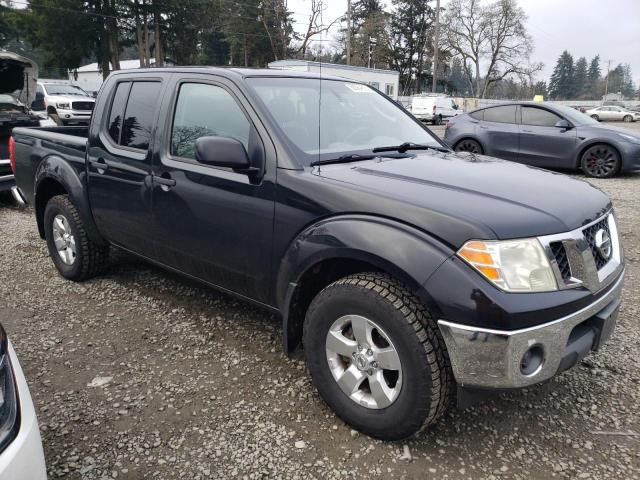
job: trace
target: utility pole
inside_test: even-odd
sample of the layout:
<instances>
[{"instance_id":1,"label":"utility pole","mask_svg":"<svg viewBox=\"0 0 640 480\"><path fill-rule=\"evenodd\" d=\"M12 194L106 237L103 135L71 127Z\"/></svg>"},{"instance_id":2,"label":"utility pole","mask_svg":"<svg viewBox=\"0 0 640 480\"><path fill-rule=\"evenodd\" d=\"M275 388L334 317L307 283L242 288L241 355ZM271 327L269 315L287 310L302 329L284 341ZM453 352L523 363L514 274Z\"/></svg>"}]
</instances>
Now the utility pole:
<instances>
[{"instance_id":1,"label":"utility pole","mask_svg":"<svg viewBox=\"0 0 640 480\"><path fill-rule=\"evenodd\" d=\"M351 56L351 0L347 0L347 24L348 22L347 28L346 51L346 64L350 66Z\"/></svg>"},{"instance_id":2,"label":"utility pole","mask_svg":"<svg viewBox=\"0 0 640 480\"><path fill-rule=\"evenodd\" d=\"M607 69L607 73L605 83L605 93L603 99L604 102L606 100L606 96L608 93L608 88L609 76L611 60L608 60Z\"/></svg>"},{"instance_id":3,"label":"utility pole","mask_svg":"<svg viewBox=\"0 0 640 480\"><path fill-rule=\"evenodd\" d=\"M439 26L440 4L440 0L436 0L436 14L435 25L434 46L433 69L433 77L432 92L435 93L437 89L437 78L438 56L439 32Z\"/></svg>"}]
</instances>

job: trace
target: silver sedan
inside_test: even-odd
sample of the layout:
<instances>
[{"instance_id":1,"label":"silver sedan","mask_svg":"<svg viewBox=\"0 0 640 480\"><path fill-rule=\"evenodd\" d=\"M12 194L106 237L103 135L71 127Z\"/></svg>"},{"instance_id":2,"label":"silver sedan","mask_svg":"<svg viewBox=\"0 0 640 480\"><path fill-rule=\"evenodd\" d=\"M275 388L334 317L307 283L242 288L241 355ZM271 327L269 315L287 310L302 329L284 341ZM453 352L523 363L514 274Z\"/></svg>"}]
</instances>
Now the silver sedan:
<instances>
[{"instance_id":1,"label":"silver sedan","mask_svg":"<svg viewBox=\"0 0 640 480\"><path fill-rule=\"evenodd\" d=\"M640 120L640 112L634 112L619 106L601 106L586 111L586 114L599 121L619 121L630 122Z\"/></svg>"}]
</instances>

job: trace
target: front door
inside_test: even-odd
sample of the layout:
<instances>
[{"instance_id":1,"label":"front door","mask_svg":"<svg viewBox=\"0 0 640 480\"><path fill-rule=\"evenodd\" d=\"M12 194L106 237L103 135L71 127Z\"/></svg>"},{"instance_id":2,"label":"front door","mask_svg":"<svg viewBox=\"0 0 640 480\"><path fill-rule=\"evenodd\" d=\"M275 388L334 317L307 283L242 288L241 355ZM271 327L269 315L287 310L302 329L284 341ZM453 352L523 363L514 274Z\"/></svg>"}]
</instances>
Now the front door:
<instances>
[{"instance_id":1,"label":"front door","mask_svg":"<svg viewBox=\"0 0 640 480\"><path fill-rule=\"evenodd\" d=\"M111 90L112 94L104 108L110 113L103 119L95 119L94 124L99 126L99 132L92 128L88 158L88 188L90 203L97 227L105 238L114 243L142 255L150 255L151 207L151 160L150 149L162 85L159 81L125 81L118 82Z\"/></svg>"},{"instance_id":2,"label":"front door","mask_svg":"<svg viewBox=\"0 0 640 480\"><path fill-rule=\"evenodd\" d=\"M168 133L162 145L158 145L159 154L154 157L154 179L161 178L163 183L154 184L152 196L154 236L162 240L159 260L163 263L200 279L255 300L268 302L274 210L275 153L266 133L250 107L245 103L234 85L226 80L211 81L211 76L200 78L195 76L191 79L176 80L172 88L174 97L162 114L167 120L165 128ZM237 173L229 169L204 165L195 161L195 141L202 136L222 136L234 138L241 142L252 160L259 156L259 162L266 166L264 177L258 181L252 180L244 173Z\"/></svg>"},{"instance_id":3,"label":"front door","mask_svg":"<svg viewBox=\"0 0 640 480\"><path fill-rule=\"evenodd\" d=\"M563 118L542 107L522 106L521 111L520 140L520 158L523 163L548 168L575 168L575 151L577 136L575 128L566 129L554 126Z\"/></svg>"}]
</instances>

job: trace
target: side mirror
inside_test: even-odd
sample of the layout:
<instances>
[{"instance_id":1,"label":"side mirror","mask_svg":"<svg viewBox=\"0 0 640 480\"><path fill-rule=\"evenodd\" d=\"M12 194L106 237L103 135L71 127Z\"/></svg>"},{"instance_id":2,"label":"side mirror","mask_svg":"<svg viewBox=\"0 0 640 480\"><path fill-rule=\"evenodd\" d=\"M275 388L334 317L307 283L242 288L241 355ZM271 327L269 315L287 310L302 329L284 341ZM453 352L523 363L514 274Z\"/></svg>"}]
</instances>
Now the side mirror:
<instances>
[{"instance_id":1,"label":"side mirror","mask_svg":"<svg viewBox=\"0 0 640 480\"><path fill-rule=\"evenodd\" d=\"M572 128L570 123L567 120L563 119L561 120L559 120L555 125L556 128L567 129L568 129Z\"/></svg>"},{"instance_id":2,"label":"side mirror","mask_svg":"<svg viewBox=\"0 0 640 480\"><path fill-rule=\"evenodd\" d=\"M456 103L453 107L454 110L458 110L459 108L459 107Z\"/></svg>"},{"instance_id":3,"label":"side mirror","mask_svg":"<svg viewBox=\"0 0 640 480\"><path fill-rule=\"evenodd\" d=\"M229 137L211 136L206 136L197 139L195 145L195 156L197 161L203 164L221 167L230 168L236 171L243 171L248 173L252 170L248 155L243 144L237 140Z\"/></svg>"}]
</instances>

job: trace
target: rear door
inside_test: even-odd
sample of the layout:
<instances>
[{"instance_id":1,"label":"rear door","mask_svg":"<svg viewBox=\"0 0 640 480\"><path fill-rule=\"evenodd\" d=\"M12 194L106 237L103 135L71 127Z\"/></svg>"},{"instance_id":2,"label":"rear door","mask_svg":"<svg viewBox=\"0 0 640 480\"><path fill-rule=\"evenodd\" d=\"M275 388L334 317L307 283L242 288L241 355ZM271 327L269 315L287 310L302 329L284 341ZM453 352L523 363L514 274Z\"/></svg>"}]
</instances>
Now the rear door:
<instances>
[{"instance_id":1,"label":"rear door","mask_svg":"<svg viewBox=\"0 0 640 480\"><path fill-rule=\"evenodd\" d=\"M503 106L491 107L483 110L483 120L478 123L476 129L476 133L480 139L485 153L489 155L508 160L519 161L519 130L516 119L517 105L501 105Z\"/></svg>"},{"instance_id":2,"label":"rear door","mask_svg":"<svg viewBox=\"0 0 640 480\"><path fill-rule=\"evenodd\" d=\"M122 79L113 84L106 104L101 107L104 114L101 119L96 118L92 125L88 154L88 188L91 207L97 226L104 237L116 244L142 255L152 256L151 233L151 146L163 86L161 80L151 76L138 75L132 80Z\"/></svg>"},{"instance_id":3,"label":"rear door","mask_svg":"<svg viewBox=\"0 0 640 480\"><path fill-rule=\"evenodd\" d=\"M575 166L574 157L577 139L575 127L568 129L555 127L556 123L564 118L542 107L522 105L521 110L520 139L520 161L532 165L551 168L571 168Z\"/></svg>"},{"instance_id":4,"label":"rear door","mask_svg":"<svg viewBox=\"0 0 640 480\"><path fill-rule=\"evenodd\" d=\"M221 77L195 75L190 78L175 77L171 90L172 99L161 114L166 134L156 142L158 154L154 158L154 182L165 182L155 184L152 195L154 236L162 239L158 258L162 263L201 279L252 299L266 303L269 299L276 165L275 150L266 131L246 99L232 82ZM198 138L212 135L234 138L243 144L254 164L266 164L262 179L252 181L245 173L238 173L229 169L201 164L195 158L195 143Z\"/></svg>"}]
</instances>

